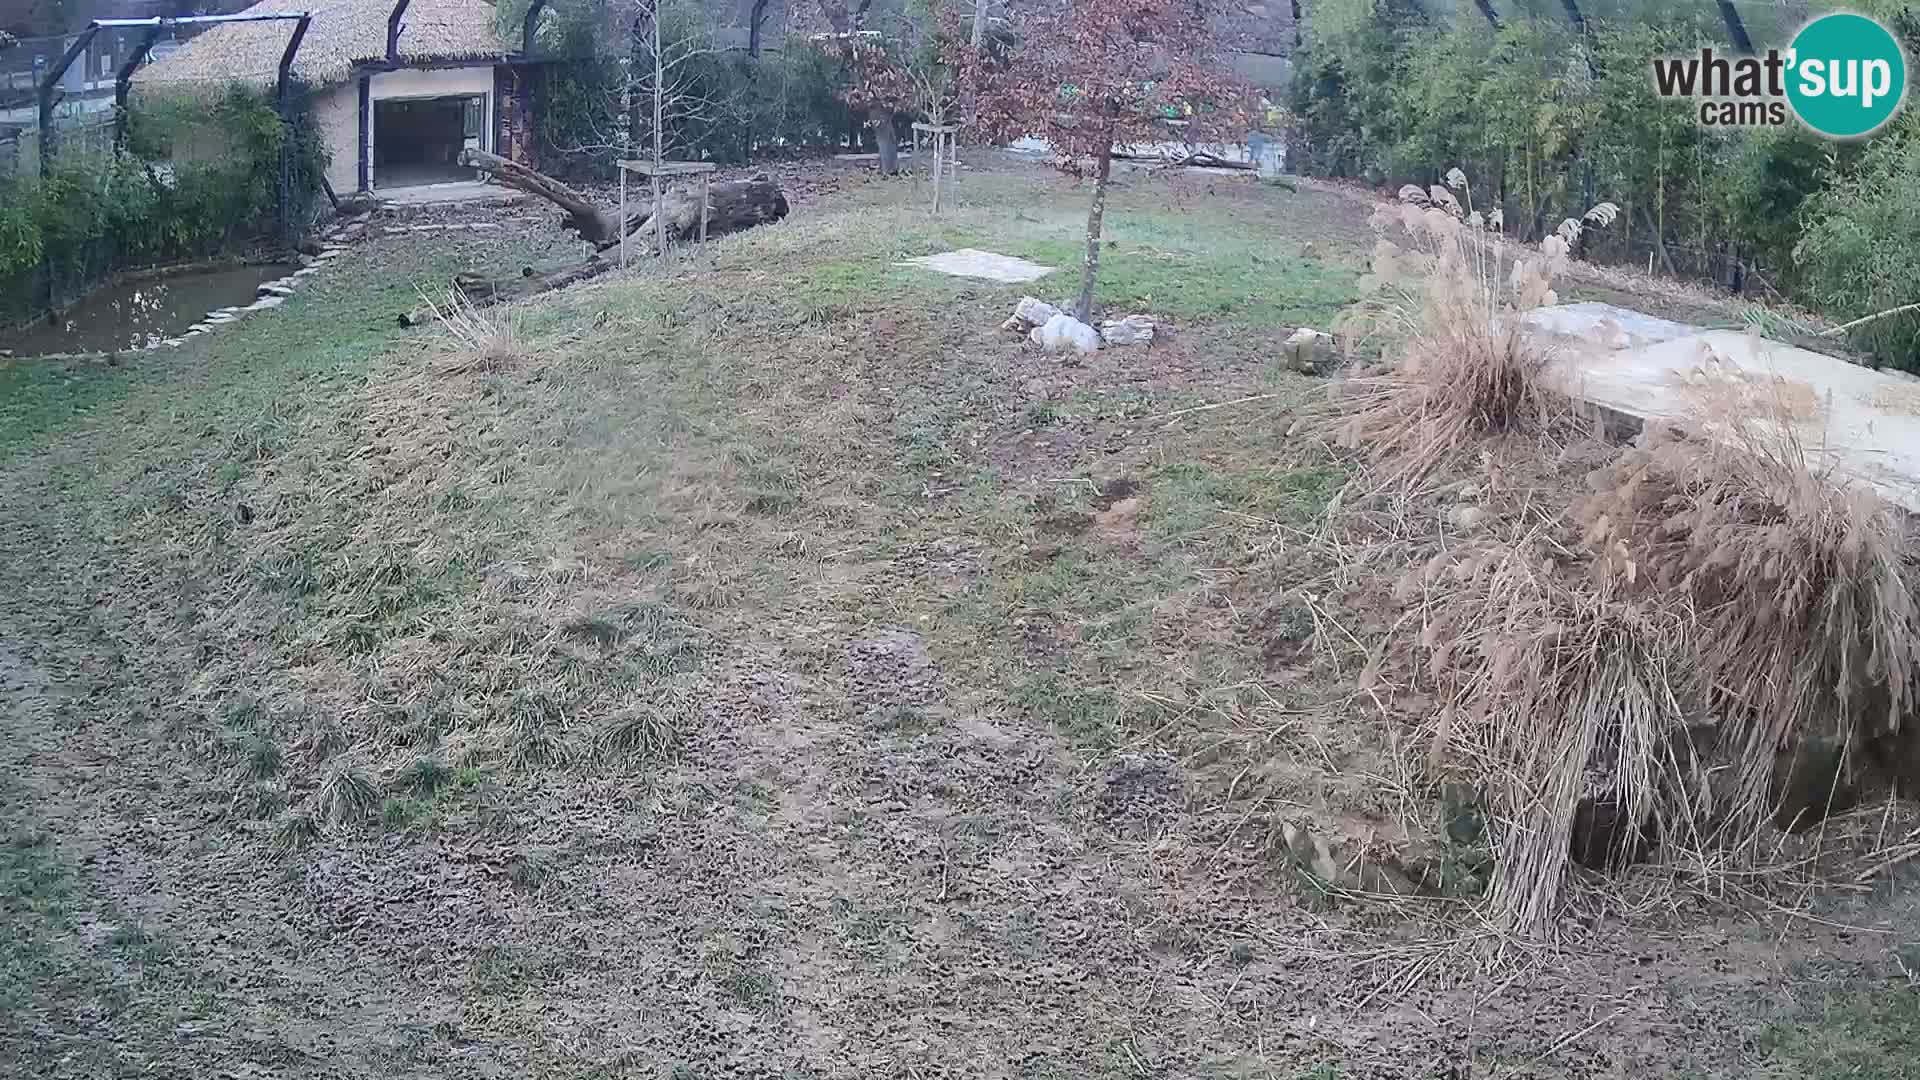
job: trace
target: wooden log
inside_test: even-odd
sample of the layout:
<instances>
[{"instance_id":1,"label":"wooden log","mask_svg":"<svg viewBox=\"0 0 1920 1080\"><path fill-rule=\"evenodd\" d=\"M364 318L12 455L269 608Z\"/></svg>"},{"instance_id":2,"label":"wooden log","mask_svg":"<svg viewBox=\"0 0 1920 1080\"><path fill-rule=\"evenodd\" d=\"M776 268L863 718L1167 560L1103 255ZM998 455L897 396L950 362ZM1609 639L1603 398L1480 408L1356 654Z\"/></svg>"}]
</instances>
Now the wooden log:
<instances>
[{"instance_id":1,"label":"wooden log","mask_svg":"<svg viewBox=\"0 0 1920 1080\"><path fill-rule=\"evenodd\" d=\"M472 306L476 308L514 301L575 284L616 268L615 261L597 254L577 264L542 274L528 273L524 268L521 277L512 279L492 279L468 272L456 273L450 284L465 293ZM400 325L406 327L426 325L434 321L434 308L430 305L424 304L398 316Z\"/></svg>"},{"instance_id":2,"label":"wooden log","mask_svg":"<svg viewBox=\"0 0 1920 1080\"><path fill-rule=\"evenodd\" d=\"M717 236L780 220L789 213L789 206L778 184L763 175L744 180L709 184L706 220L707 236ZM698 239L702 226L701 203L698 191L675 187L662 194L662 213L669 242ZM640 213L634 215L629 224L629 252L640 250L652 252L657 245L651 237L656 236L650 196ZM619 241L617 235L596 244L603 250L617 246Z\"/></svg>"},{"instance_id":3,"label":"wooden log","mask_svg":"<svg viewBox=\"0 0 1920 1080\"><path fill-rule=\"evenodd\" d=\"M618 215L602 210L584 195L565 184L514 161L481 150L467 149L460 154L461 164L490 174L501 184L547 199L567 212L565 224L586 240L602 247L617 242L620 234Z\"/></svg>"},{"instance_id":4,"label":"wooden log","mask_svg":"<svg viewBox=\"0 0 1920 1080\"><path fill-rule=\"evenodd\" d=\"M516 162L483 151L468 149L460 155L463 164L491 174L499 183L549 200L566 212L565 225L602 250L618 246L621 234L618 210L603 210L581 193L563 183ZM709 184L707 235L719 235L783 219L790 209L778 184L764 175L748 179ZM700 234L700 199L695 191L672 187L662 197L668 241L696 238ZM628 235L654 231L650 199L625 222ZM656 245L649 243L639 250L652 251Z\"/></svg>"}]
</instances>

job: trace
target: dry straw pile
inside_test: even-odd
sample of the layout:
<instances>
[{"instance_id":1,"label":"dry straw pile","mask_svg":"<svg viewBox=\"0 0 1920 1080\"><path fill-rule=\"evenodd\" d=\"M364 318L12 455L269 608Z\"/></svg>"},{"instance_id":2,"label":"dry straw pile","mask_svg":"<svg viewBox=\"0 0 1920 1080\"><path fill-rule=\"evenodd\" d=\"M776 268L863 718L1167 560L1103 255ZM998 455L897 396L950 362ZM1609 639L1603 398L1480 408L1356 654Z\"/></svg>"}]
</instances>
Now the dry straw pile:
<instances>
[{"instance_id":1,"label":"dry straw pile","mask_svg":"<svg viewBox=\"0 0 1920 1080\"><path fill-rule=\"evenodd\" d=\"M1477 544L1449 547L1404 581L1400 596L1420 629L1416 678L1435 689L1429 761L1435 784L1468 780L1482 793L1497 867L1490 896L1494 920L1510 928L1539 929L1557 913L1572 862L1604 867L1658 856L1679 869L1724 869L1751 855L1769 816L1802 827L1835 810L1845 778L1829 775L1818 799L1780 810L1804 746L1835 744L1841 773L1873 758L1903 776L1920 742L1911 723L1920 640L1911 539L1904 517L1869 490L1818 468L1792 434L1796 409L1703 416L1699 438L1652 430L1594 474L1591 494L1513 517ZM1536 440L1536 458L1580 437L1574 405L1541 382L1544 353L1519 328L1526 308L1557 302L1552 287L1582 229L1609 223L1615 210L1604 203L1527 251L1500 238L1500 221L1472 211L1466 179L1455 169L1446 188L1403 188L1401 205L1381 210L1365 330L1391 332L1405 347L1390 363L1349 376L1334 391L1330 429L1337 442L1363 451L1369 492L1406 503L1501 435Z\"/></svg>"}]
</instances>

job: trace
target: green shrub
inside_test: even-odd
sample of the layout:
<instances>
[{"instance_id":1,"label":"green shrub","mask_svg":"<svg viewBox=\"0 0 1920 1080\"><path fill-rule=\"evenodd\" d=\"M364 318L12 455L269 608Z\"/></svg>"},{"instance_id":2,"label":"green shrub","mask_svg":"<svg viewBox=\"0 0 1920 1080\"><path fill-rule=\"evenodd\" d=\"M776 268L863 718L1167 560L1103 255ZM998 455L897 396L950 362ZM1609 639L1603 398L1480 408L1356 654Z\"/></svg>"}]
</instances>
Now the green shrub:
<instances>
[{"instance_id":1,"label":"green shrub","mask_svg":"<svg viewBox=\"0 0 1920 1080\"><path fill-rule=\"evenodd\" d=\"M750 58L743 50L715 51L701 45L702 24L711 13L687 0L662 6L662 31L668 55L682 56L669 78L674 94L663 106L663 143L670 158L735 162L832 144L846 127L847 109L835 94L842 73L822 52L794 39L784 50ZM550 68L538 119L550 170L610 175L623 126L635 154L652 145L651 58L641 46L625 57L626 40L605 38L595 5L563 2L551 6L540 27L541 47L573 58ZM622 117L622 84L631 81L631 117ZM511 6L503 8L504 18L519 19Z\"/></svg>"},{"instance_id":2,"label":"green shrub","mask_svg":"<svg viewBox=\"0 0 1920 1080\"><path fill-rule=\"evenodd\" d=\"M202 257L271 238L278 214L284 149L291 218L297 222L307 213L325 167L324 154L309 116L297 116L292 127L282 121L266 91L235 85L210 102L202 98L143 100L130 112L125 150L103 151L76 144L61 149L45 162L40 177L0 186L0 312L27 315L48 298L65 299L117 268Z\"/></svg>"},{"instance_id":3,"label":"green shrub","mask_svg":"<svg viewBox=\"0 0 1920 1080\"><path fill-rule=\"evenodd\" d=\"M1832 175L1824 188L1806 200L1803 215L1804 231L1793 250L1797 278L1805 295L1822 311L1837 318L1857 318L1920 301L1920 200L1913 195L1920 177L1920 121L1910 111L1889 131L1870 142L1851 167ZM1920 315L1910 314L1877 320L1858 331L1854 342L1882 361L1910 370L1920 370Z\"/></svg>"}]
</instances>

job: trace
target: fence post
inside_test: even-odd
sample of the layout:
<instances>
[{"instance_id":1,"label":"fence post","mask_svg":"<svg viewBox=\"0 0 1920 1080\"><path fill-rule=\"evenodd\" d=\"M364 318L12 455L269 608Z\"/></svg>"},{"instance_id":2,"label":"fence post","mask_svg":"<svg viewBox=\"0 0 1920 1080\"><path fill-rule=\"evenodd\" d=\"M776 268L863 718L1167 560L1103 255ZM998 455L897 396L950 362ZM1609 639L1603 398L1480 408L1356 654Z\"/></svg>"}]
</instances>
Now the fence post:
<instances>
[{"instance_id":1,"label":"fence post","mask_svg":"<svg viewBox=\"0 0 1920 1080\"><path fill-rule=\"evenodd\" d=\"M130 89L131 79L136 70L145 60L165 28L165 23L156 23L142 38L137 46L117 72L115 87L116 106L114 146L116 150L124 148L127 136Z\"/></svg>"},{"instance_id":2,"label":"fence post","mask_svg":"<svg viewBox=\"0 0 1920 1080\"><path fill-rule=\"evenodd\" d=\"M280 180L277 203L278 226L282 241L291 247L296 239L289 206L292 186L292 157L299 134L289 108L289 87L292 65L310 25L310 14L301 14L278 64L275 97L275 110L286 132L281 151Z\"/></svg>"},{"instance_id":3,"label":"fence post","mask_svg":"<svg viewBox=\"0 0 1920 1080\"><path fill-rule=\"evenodd\" d=\"M43 168L52 155L56 138L53 121L56 86L77 58L87 50L100 29L96 23L81 32L56 64L49 68L37 94L40 154Z\"/></svg>"}]
</instances>

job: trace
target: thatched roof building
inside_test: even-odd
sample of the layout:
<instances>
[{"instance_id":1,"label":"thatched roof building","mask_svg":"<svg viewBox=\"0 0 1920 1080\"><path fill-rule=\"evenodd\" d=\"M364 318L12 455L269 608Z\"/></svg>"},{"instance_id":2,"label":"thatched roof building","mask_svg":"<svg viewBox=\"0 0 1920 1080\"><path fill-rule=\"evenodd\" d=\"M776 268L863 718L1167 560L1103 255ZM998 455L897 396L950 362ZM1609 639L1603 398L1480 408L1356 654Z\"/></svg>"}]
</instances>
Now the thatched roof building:
<instances>
[{"instance_id":1,"label":"thatched roof building","mask_svg":"<svg viewBox=\"0 0 1920 1080\"><path fill-rule=\"evenodd\" d=\"M315 90L349 81L362 66L387 63L387 31L395 0L261 0L247 12L309 12L313 19L295 61L293 75ZM133 81L137 89L158 89L164 84L224 83L235 80L272 83L282 51L293 29L290 21L216 25L137 72ZM411 0L404 14L398 44L398 64L418 67L505 60L512 50L497 29L497 11L491 0Z\"/></svg>"},{"instance_id":2,"label":"thatched roof building","mask_svg":"<svg viewBox=\"0 0 1920 1080\"><path fill-rule=\"evenodd\" d=\"M405 0L397 37L389 46L389 25L397 0L262 0L246 10L255 13L308 12L312 21L293 62L292 75L302 87L329 160L326 177L332 191L363 191L471 181L476 174L458 163L463 149L478 149L528 161L536 145L530 99L541 66L518 55L501 31L493 0ZM213 91L235 81L270 87L295 25L291 20L213 25L137 72L132 80L136 97Z\"/></svg>"}]
</instances>

